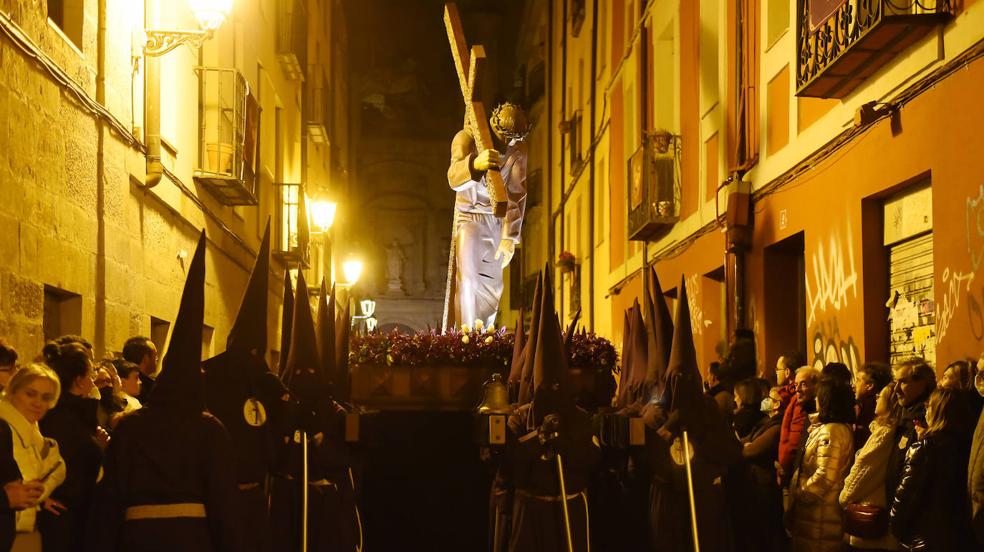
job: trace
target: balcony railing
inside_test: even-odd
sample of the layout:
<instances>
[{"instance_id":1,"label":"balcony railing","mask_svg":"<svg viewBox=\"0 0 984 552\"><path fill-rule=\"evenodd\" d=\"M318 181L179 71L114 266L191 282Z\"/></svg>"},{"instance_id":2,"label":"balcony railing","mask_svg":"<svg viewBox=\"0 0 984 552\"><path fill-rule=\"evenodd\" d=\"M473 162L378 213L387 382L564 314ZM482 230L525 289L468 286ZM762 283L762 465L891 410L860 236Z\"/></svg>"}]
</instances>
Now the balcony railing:
<instances>
[{"instance_id":1,"label":"balcony railing","mask_svg":"<svg viewBox=\"0 0 984 552\"><path fill-rule=\"evenodd\" d=\"M307 53L308 23L305 0L277 0L277 52L280 63L286 77L290 80L304 80L304 70L307 65Z\"/></svg>"},{"instance_id":2,"label":"balcony railing","mask_svg":"<svg viewBox=\"0 0 984 552\"><path fill-rule=\"evenodd\" d=\"M327 79L324 73L324 65L309 65L305 82L304 99L304 113L306 129L309 137L316 143L325 143L329 141L330 91L327 85Z\"/></svg>"},{"instance_id":3,"label":"balcony railing","mask_svg":"<svg viewBox=\"0 0 984 552\"><path fill-rule=\"evenodd\" d=\"M627 234L629 240L648 241L656 239L660 233L672 227L679 219L681 139L662 130L644 138L644 143L632 156L628 162L628 203Z\"/></svg>"},{"instance_id":4,"label":"balcony railing","mask_svg":"<svg viewBox=\"0 0 984 552\"><path fill-rule=\"evenodd\" d=\"M797 0L798 59L797 70L797 95L824 98L843 98L901 52L922 38L936 26L951 16L952 10L949 0Z\"/></svg>"},{"instance_id":5,"label":"balcony railing","mask_svg":"<svg viewBox=\"0 0 984 552\"><path fill-rule=\"evenodd\" d=\"M226 205L257 205L260 107L243 74L236 69L224 68L197 67L200 90L199 99L199 146L198 165L193 178Z\"/></svg>"}]
</instances>

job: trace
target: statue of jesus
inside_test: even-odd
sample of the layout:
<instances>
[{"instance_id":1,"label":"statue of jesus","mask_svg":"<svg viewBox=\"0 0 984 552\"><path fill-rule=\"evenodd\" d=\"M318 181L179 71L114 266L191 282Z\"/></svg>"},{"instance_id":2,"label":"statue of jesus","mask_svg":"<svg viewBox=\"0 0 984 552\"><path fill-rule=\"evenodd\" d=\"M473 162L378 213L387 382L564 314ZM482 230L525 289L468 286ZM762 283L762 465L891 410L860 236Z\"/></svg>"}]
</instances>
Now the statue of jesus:
<instances>
[{"instance_id":1,"label":"statue of jesus","mask_svg":"<svg viewBox=\"0 0 984 552\"><path fill-rule=\"evenodd\" d=\"M525 112L520 106L507 102L496 107L490 118L490 125L497 142L495 148L477 152L474 139L468 130L460 130L451 143L451 159L448 175L449 186L456 192L453 239L455 263L455 289L454 320L459 324L480 320L487 326L494 325L503 288L503 270L511 261L520 238L526 203L527 154L523 142L530 129ZM485 172L491 169L500 171L508 196L508 207L504 219L497 218L487 190Z\"/></svg>"}]
</instances>

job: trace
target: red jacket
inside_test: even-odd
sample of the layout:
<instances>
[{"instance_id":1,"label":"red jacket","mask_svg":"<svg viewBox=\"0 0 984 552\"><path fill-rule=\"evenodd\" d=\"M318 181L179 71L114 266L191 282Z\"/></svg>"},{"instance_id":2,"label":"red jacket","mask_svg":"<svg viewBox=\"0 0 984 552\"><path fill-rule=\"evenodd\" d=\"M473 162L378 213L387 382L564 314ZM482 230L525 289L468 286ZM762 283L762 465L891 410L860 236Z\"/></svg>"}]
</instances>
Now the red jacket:
<instances>
[{"instance_id":1,"label":"red jacket","mask_svg":"<svg viewBox=\"0 0 984 552\"><path fill-rule=\"evenodd\" d=\"M796 395L795 381L791 378L786 384L781 386L778 392L781 398L780 407L780 412L785 412L788 406Z\"/></svg>"},{"instance_id":2,"label":"red jacket","mask_svg":"<svg viewBox=\"0 0 984 552\"><path fill-rule=\"evenodd\" d=\"M808 414L801 406L795 395L790 402L784 414L781 428L778 455L778 460L784 476L788 479L792 474L793 466L798 449L802 441L803 433L808 429Z\"/></svg>"}]
</instances>

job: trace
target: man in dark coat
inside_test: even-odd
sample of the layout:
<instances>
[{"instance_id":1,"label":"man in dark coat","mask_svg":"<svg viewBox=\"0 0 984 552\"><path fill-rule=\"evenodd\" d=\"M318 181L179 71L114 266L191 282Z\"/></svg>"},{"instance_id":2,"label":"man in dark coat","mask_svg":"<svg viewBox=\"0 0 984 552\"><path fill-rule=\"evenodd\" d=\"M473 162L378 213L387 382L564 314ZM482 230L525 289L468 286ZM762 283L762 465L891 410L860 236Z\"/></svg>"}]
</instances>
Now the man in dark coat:
<instances>
[{"instance_id":1,"label":"man in dark coat","mask_svg":"<svg viewBox=\"0 0 984 552\"><path fill-rule=\"evenodd\" d=\"M44 485L37 481L23 482L21 474L13 456L13 435L9 425L4 421L0 420L0 482L3 486L4 493L0 495L0 551L5 552L9 551L12 547L16 532L15 527L15 515L17 511L36 506L44 490Z\"/></svg>"},{"instance_id":2,"label":"man in dark coat","mask_svg":"<svg viewBox=\"0 0 984 552\"><path fill-rule=\"evenodd\" d=\"M729 551L733 546L722 479L728 467L740 460L740 445L713 399L703 393L701 377L698 371L685 283L681 280L671 354L665 378L667 416L644 414L648 426L658 428L646 439L653 479L650 508L652 537L651 541L658 550L686 552L694 549L691 517L689 513L689 504L684 435L686 431L691 468L698 535L701 551Z\"/></svg>"},{"instance_id":3,"label":"man in dark coat","mask_svg":"<svg viewBox=\"0 0 984 552\"><path fill-rule=\"evenodd\" d=\"M546 276L544 281L538 329L535 333L536 350L533 359L532 403L521 407L509 418L506 454L501 473L514 487L513 525L508 548L510 552L559 552L567 550L567 538L562 501L567 504L570 526L570 535L574 551L588 551L588 514L586 490L590 473L599 460L600 450L592 432L590 416L576 406L570 383L564 340L554 307L552 288ZM557 456L563 461L566 496L562 496Z\"/></svg>"},{"instance_id":4,"label":"man in dark coat","mask_svg":"<svg viewBox=\"0 0 984 552\"><path fill-rule=\"evenodd\" d=\"M272 472L278 445L286 431L285 418L289 403L289 395L283 384L267 367L264 357L267 345L267 305L268 301L270 225L269 221L236 318L227 340L226 351L204 362L206 401L209 411L221 420L233 439L235 451L235 469L238 492L237 504L240 508L240 526L243 531L242 543L246 551L268 552L271 548L265 484L267 475Z\"/></svg>"},{"instance_id":5,"label":"man in dark coat","mask_svg":"<svg viewBox=\"0 0 984 552\"><path fill-rule=\"evenodd\" d=\"M204 391L201 369L201 341L204 313L205 235L203 230L188 270L188 275L167 353L153 394L146 405L122 418L109 445L99 500L94 519L99 530L92 549L101 551L152 552L231 552L240 550L235 481L234 454L231 438L219 420L205 411Z\"/></svg>"},{"instance_id":6,"label":"man in dark coat","mask_svg":"<svg viewBox=\"0 0 984 552\"><path fill-rule=\"evenodd\" d=\"M971 523L976 541L979 546L984 547L984 410L979 417L972 441L968 469L968 491L971 501ZM975 386L978 394L984 397L984 355L978 362L978 369L975 378Z\"/></svg>"}]
</instances>

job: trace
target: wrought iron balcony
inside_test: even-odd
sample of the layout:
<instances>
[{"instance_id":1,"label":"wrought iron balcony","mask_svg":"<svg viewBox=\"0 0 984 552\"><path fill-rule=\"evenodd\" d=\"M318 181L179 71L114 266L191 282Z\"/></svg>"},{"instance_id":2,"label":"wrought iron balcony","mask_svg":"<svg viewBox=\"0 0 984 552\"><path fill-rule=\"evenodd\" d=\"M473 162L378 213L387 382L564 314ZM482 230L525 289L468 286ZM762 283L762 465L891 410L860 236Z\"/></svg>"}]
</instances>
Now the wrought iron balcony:
<instances>
[{"instance_id":1,"label":"wrought iron balcony","mask_svg":"<svg viewBox=\"0 0 984 552\"><path fill-rule=\"evenodd\" d=\"M797 95L824 98L842 98L848 95L866 79L892 60L898 54L921 39L936 26L952 15L950 0L797 0L798 61L797 68Z\"/></svg>"},{"instance_id":2,"label":"wrought iron balcony","mask_svg":"<svg viewBox=\"0 0 984 552\"><path fill-rule=\"evenodd\" d=\"M308 21L305 0L277 0L277 52L280 63L286 77L290 80L300 81L304 79L304 70L307 66L308 30Z\"/></svg>"},{"instance_id":3,"label":"wrought iron balcony","mask_svg":"<svg viewBox=\"0 0 984 552\"><path fill-rule=\"evenodd\" d=\"M659 233L673 226L679 219L680 177L680 148L681 142L678 136L672 135L665 131L659 131L646 136L643 144L628 161L628 201L627 234L629 240L644 241L655 239Z\"/></svg>"},{"instance_id":4,"label":"wrought iron balcony","mask_svg":"<svg viewBox=\"0 0 984 552\"><path fill-rule=\"evenodd\" d=\"M198 165L193 175L194 180L205 188L225 205L256 205L259 167L260 106L243 74L236 69L224 68L198 67L199 83L199 138Z\"/></svg>"},{"instance_id":5,"label":"wrought iron balcony","mask_svg":"<svg viewBox=\"0 0 984 552\"><path fill-rule=\"evenodd\" d=\"M328 80L324 72L325 68L322 64L309 66L305 83L304 96L304 112L305 124L308 135L315 143L327 143L330 139L330 131L329 118L331 114L330 103L330 91L327 84Z\"/></svg>"}]
</instances>

